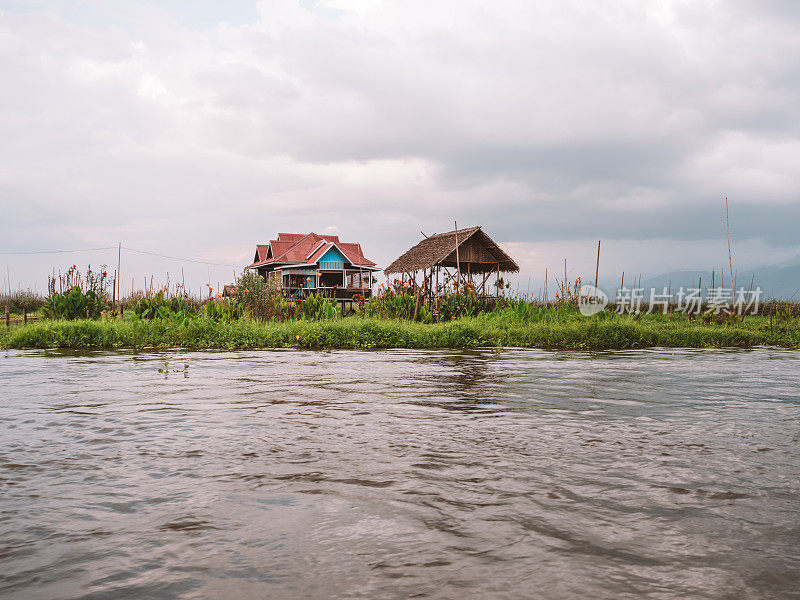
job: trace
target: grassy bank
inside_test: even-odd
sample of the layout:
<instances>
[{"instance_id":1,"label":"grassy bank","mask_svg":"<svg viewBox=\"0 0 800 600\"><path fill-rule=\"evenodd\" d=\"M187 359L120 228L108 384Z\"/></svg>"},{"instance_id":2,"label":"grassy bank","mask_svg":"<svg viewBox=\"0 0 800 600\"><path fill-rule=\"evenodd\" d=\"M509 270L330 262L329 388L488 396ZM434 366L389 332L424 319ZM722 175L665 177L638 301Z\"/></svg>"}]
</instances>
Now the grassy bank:
<instances>
[{"instance_id":1,"label":"grassy bank","mask_svg":"<svg viewBox=\"0 0 800 600\"><path fill-rule=\"evenodd\" d=\"M561 349L618 349L660 347L747 347L766 345L800 349L800 324L796 318L773 323L769 317L749 317L737 324L704 324L690 321L681 315L650 315L630 316L604 315L593 317L555 315L534 320L499 318L491 314L439 324L424 324L401 320L355 317L331 320L274 322L262 323L246 319L223 323L200 319L177 325L165 320L91 321L42 321L0 332L0 346L7 348L84 348L99 349L165 347L232 349L288 347L313 348L463 348L494 346L507 346Z\"/></svg>"}]
</instances>

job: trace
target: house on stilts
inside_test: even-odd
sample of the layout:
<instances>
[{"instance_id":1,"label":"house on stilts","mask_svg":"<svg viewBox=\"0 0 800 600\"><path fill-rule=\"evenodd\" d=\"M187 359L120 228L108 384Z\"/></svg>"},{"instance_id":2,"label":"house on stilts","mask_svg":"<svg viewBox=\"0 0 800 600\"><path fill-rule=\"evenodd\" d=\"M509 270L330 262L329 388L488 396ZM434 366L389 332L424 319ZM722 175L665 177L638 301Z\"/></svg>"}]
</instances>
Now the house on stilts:
<instances>
[{"instance_id":1,"label":"house on stilts","mask_svg":"<svg viewBox=\"0 0 800 600\"><path fill-rule=\"evenodd\" d=\"M372 294L373 272L380 270L375 263L364 256L360 243L341 242L337 235L328 235L288 233L279 233L276 239L270 240L268 244L257 245L253 262L246 269L254 270L266 280L273 280L292 297L299 297L312 293L319 293L327 297L341 301L352 300L357 293L367 298Z\"/></svg>"},{"instance_id":2,"label":"house on stilts","mask_svg":"<svg viewBox=\"0 0 800 600\"><path fill-rule=\"evenodd\" d=\"M468 284L479 293L488 296L497 296L501 273L518 273L519 268L515 261L492 240L480 227L476 226L428 236L406 252L385 269L386 275L397 274L420 290L423 299L431 301L447 289L461 289ZM422 275L422 282L417 282L420 271Z\"/></svg>"}]
</instances>

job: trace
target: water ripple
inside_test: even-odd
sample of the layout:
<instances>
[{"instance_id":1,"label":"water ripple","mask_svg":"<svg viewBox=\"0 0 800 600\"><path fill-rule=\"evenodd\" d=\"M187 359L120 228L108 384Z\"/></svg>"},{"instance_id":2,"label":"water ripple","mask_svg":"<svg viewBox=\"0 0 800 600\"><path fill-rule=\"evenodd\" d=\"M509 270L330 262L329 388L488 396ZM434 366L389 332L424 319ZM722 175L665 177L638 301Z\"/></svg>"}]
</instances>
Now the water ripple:
<instances>
[{"instance_id":1,"label":"water ripple","mask_svg":"<svg viewBox=\"0 0 800 600\"><path fill-rule=\"evenodd\" d=\"M499 351L308 351L119 353L47 351L5 352L0 368L0 596L12 598L505 598L796 598L800 571L799 353L780 350L654 350L580 353L509 349ZM165 361L190 367L183 373L157 373Z\"/></svg>"}]
</instances>

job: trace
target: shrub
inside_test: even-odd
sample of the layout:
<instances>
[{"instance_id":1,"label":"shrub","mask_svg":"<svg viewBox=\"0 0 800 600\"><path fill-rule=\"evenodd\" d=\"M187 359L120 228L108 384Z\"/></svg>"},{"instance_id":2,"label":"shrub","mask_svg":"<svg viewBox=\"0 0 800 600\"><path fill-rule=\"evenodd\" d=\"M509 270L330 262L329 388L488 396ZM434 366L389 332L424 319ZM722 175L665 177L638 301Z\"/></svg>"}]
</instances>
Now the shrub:
<instances>
[{"instance_id":1,"label":"shrub","mask_svg":"<svg viewBox=\"0 0 800 600\"><path fill-rule=\"evenodd\" d=\"M107 293L107 274L104 268L99 272L93 272L89 266L86 273L83 277L75 264L63 275L59 275L58 279L50 277L48 281L49 294L44 309L44 317L52 319L99 319L105 311L111 311L110 302Z\"/></svg>"},{"instance_id":2,"label":"shrub","mask_svg":"<svg viewBox=\"0 0 800 600\"><path fill-rule=\"evenodd\" d=\"M0 294L0 306L8 305L10 313L15 314L22 313L24 309L27 313L32 313L44 307L47 302L45 298L34 293L29 289L15 291L9 294Z\"/></svg>"},{"instance_id":3,"label":"shrub","mask_svg":"<svg viewBox=\"0 0 800 600\"><path fill-rule=\"evenodd\" d=\"M241 308L253 319L263 322L272 319L281 319L286 309L285 301L278 286L277 281L271 280L267 282L257 273L250 271L244 271L237 281L234 297Z\"/></svg>"},{"instance_id":4,"label":"shrub","mask_svg":"<svg viewBox=\"0 0 800 600\"><path fill-rule=\"evenodd\" d=\"M133 305L133 310L137 319L150 320L157 318L160 319L168 319L176 323L182 323L187 322L191 319L196 317L198 311L195 305L187 299L178 297L166 298L163 291L160 291L151 297L138 298Z\"/></svg>"},{"instance_id":5,"label":"shrub","mask_svg":"<svg viewBox=\"0 0 800 600\"><path fill-rule=\"evenodd\" d=\"M339 314L337 303L318 294L312 294L304 297L299 305L299 313L304 319L311 320L320 320L337 318Z\"/></svg>"},{"instance_id":6,"label":"shrub","mask_svg":"<svg viewBox=\"0 0 800 600\"><path fill-rule=\"evenodd\" d=\"M487 303L486 298L480 295L472 289L468 288L463 291L445 295L439 299L439 304L438 308L441 320L452 320L467 317L473 317L487 310Z\"/></svg>"},{"instance_id":7,"label":"shrub","mask_svg":"<svg viewBox=\"0 0 800 600\"><path fill-rule=\"evenodd\" d=\"M228 322L240 319L244 316L244 310L239 302L233 298L226 300L216 301L212 298L205 303L204 308L205 316L209 319L216 322Z\"/></svg>"}]
</instances>

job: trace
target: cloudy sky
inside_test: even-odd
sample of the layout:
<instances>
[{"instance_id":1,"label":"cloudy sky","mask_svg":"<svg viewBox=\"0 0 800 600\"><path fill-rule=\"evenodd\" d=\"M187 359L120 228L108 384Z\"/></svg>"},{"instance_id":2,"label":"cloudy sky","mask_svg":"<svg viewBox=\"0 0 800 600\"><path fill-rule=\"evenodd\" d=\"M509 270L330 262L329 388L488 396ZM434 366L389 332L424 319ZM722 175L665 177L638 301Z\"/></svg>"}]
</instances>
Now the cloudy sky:
<instances>
[{"instance_id":1,"label":"cloudy sky","mask_svg":"<svg viewBox=\"0 0 800 600\"><path fill-rule=\"evenodd\" d=\"M604 240L600 276L726 265L724 198L729 197L735 262L742 267L786 261L800 253L800 6L795 0L645 1L493 1L267 0L260 1L0 0L0 253L0 265L15 285L43 287L52 266L116 261L115 250L55 255L6 253L117 246L218 264L207 266L124 251L123 278L185 270L190 284L233 278L233 266L247 264L255 247L280 231L336 232L346 241L361 241L369 257L384 266L426 234L479 223L519 260L522 282L541 280L545 268L562 269L565 256L572 275L593 273L597 239Z\"/></svg>"}]
</instances>

